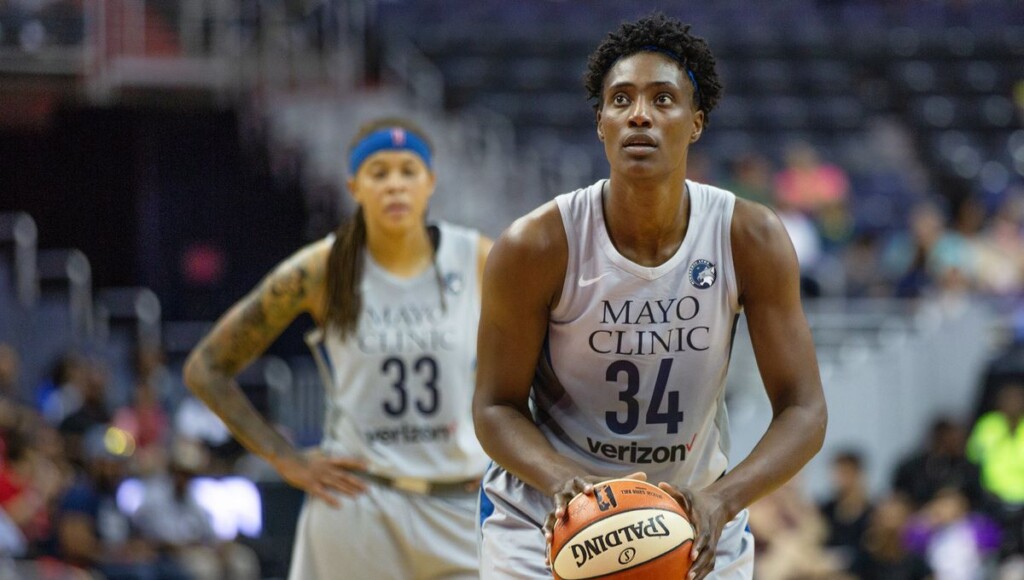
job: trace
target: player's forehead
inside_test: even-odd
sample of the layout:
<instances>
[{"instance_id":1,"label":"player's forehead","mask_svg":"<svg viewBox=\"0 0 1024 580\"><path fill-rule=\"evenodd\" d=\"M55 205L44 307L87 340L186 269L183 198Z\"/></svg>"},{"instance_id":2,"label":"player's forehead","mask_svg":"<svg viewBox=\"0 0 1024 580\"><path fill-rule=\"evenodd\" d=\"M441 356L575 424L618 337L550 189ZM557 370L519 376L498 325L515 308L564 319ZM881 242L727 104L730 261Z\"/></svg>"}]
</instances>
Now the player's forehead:
<instances>
[{"instance_id":1,"label":"player's forehead","mask_svg":"<svg viewBox=\"0 0 1024 580\"><path fill-rule=\"evenodd\" d=\"M644 51L623 57L616 61L605 76L604 81L604 91L626 87L645 88L653 86L662 86L679 89L687 85L687 81L681 65L666 55L648 51Z\"/></svg>"},{"instance_id":2,"label":"player's forehead","mask_svg":"<svg viewBox=\"0 0 1024 580\"><path fill-rule=\"evenodd\" d=\"M409 164L414 164L425 167L425 164L422 158L414 152L406 150L383 150L372 154L365 161L362 166L369 169L385 167L403 166Z\"/></svg>"}]
</instances>

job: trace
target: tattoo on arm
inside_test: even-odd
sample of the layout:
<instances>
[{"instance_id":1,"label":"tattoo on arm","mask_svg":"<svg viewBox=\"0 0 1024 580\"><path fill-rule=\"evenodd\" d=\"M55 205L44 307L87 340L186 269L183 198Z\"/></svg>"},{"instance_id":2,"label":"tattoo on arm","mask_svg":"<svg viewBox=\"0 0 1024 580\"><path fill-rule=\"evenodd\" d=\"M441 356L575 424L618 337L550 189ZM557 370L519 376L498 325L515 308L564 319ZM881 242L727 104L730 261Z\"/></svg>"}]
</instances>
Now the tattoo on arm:
<instances>
[{"instance_id":1,"label":"tattoo on arm","mask_svg":"<svg viewBox=\"0 0 1024 580\"><path fill-rule=\"evenodd\" d=\"M199 369L197 380L190 381L190 388L218 414L238 440L248 449L269 459L293 452L292 446L274 430L255 409L235 382L234 377L267 348L307 305L306 300L311 293L311 285L321 277L310 275L310 269L306 265L298 264L274 272L223 317L194 353Z\"/></svg>"}]
</instances>

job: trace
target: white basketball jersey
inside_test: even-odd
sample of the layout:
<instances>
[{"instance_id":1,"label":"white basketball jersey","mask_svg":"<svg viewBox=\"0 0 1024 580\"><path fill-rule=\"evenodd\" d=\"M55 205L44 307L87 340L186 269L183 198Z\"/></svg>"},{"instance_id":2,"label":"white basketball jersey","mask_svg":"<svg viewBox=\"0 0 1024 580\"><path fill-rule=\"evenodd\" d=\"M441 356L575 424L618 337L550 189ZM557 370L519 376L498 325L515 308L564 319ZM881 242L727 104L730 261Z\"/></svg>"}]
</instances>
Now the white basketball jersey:
<instances>
[{"instance_id":1,"label":"white basketball jersey","mask_svg":"<svg viewBox=\"0 0 1024 580\"><path fill-rule=\"evenodd\" d=\"M703 488L720 476L728 465L728 424L724 398L726 374L740 307L729 236L735 198L730 192L687 180L691 211L685 237L675 255L659 267L640 266L619 254L609 237L603 212L602 195L605 180L556 198L568 240L568 262L560 301L551 312L548 333L531 393L536 423L557 450L596 474L614 476L645 470L650 480Z\"/></svg>"},{"instance_id":2,"label":"white basketball jersey","mask_svg":"<svg viewBox=\"0 0 1024 580\"><path fill-rule=\"evenodd\" d=\"M343 341L338 332L327 332L325 347L333 384L328 386L326 416L322 447L330 453L367 459L369 472L388 477L415 477L438 481L457 481L480 476L489 461L476 439L470 410L475 381L476 341L480 307L477 270L479 232L441 222L437 258L445 288L443 308L437 275L432 267L410 280L396 277L375 263L367 251L361 288L362 310L356 331Z\"/></svg>"}]
</instances>

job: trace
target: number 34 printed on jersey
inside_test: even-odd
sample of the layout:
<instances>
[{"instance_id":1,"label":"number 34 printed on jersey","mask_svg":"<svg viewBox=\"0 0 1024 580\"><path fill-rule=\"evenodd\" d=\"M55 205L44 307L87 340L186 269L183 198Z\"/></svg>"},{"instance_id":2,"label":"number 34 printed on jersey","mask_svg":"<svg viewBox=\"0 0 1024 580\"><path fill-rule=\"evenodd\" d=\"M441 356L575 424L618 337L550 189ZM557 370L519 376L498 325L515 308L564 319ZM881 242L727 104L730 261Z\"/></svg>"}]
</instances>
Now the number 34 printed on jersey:
<instances>
[{"instance_id":1,"label":"number 34 printed on jersey","mask_svg":"<svg viewBox=\"0 0 1024 580\"><path fill-rule=\"evenodd\" d=\"M640 412L640 403L636 397L640 391L640 372L635 363L627 360L619 360L610 364L606 373L606 381L618 384L625 378L625 388L619 392L618 400L625 404L625 412L620 409L605 412L606 423L610 430L619 435L632 433L639 426ZM684 420L684 413L680 406L680 393L676 391L668 392L666 397L666 390L673 362L671 358L661 359L658 373L645 416L645 421L647 425L664 424L669 434L679 433L679 424ZM662 407L667 397L667 410L662 412Z\"/></svg>"},{"instance_id":2,"label":"number 34 printed on jersey","mask_svg":"<svg viewBox=\"0 0 1024 580\"><path fill-rule=\"evenodd\" d=\"M390 357L382 363L381 372L392 380L393 397L383 402L383 411L393 417L400 417L408 411L411 397L414 406L418 412L425 416L432 416L438 411L440 404L440 395L437 385L439 375L437 361L431 356L422 356L410 364L398 357Z\"/></svg>"}]
</instances>

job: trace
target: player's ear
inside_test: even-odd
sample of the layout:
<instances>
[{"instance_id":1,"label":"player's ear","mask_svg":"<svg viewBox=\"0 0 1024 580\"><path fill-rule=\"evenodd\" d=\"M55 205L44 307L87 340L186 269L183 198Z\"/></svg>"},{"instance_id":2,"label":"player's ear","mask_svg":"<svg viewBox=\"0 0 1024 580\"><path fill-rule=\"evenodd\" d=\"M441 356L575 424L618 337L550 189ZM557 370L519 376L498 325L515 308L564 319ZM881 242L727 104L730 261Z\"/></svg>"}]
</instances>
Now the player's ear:
<instances>
[{"instance_id":1,"label":"player's ear","mask_svg":"<svg viewBox=\"0 0 1024 580\"><path fill-rule=\"evenodd\" d=\"M600 141L604 142L604 133L603 128L601 124L602 114L602 110L597 110L595 120L596 118L596 124L597 134Z\"/></svg>"},{"instance_id":2,"label":"player's ear","mask_svg":"<svg viewBox=\"0 0 1024 580\"><path fill-rule=\"evenodd\" d=\"M357 181L355 176L351 176L346 180L346 184L347 190L354 201L359 202L359 198L357 190Z\"/></svg>"},{"instance_id":3,"label":"player's ear","mask_svg":"<svg viewBox=\"0 0 1024 580\"><path fill-rule=\"evenodd\" d=\"M703 110L698 110L694 115L694 130L689 141L692 143L697 141L701 137L705 122L705 114Z\"/></svg>"}]
</instances>

